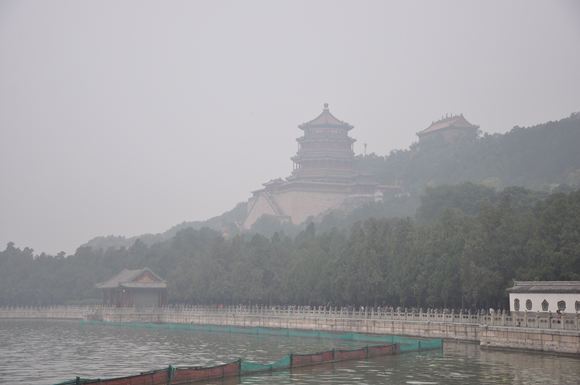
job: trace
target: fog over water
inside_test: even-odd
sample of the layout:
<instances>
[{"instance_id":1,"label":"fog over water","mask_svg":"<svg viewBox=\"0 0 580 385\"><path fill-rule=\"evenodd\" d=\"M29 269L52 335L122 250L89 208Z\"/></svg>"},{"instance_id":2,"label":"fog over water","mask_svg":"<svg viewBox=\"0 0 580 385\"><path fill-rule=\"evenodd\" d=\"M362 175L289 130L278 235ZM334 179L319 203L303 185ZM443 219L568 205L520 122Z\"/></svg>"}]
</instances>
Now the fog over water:
<instances>
[{"instance_id":1,"label":"fog over water","mask_svg":"<svg viewBox=\"0 0 580 385\"><path fill-rule=\"evenodd\" d=\"M580 109L580 2L543 0L470 2L454 1L279 1L72 2L2 1L0 9L0 249L12 240L19 247L33 247L36 253L74 252L76 247L94 237L109 234L129 236L161 232L181 222L208 219L234 207L271 178L289 177L300 131L296 126L317 116L326 102L335 116L354 125L355 153L360 154L366 142L369 151L385 156L390 150L406 148L416 139L415 134L448 113L460 113L487 133L506 132L516 125L528 126L563 118Z\"/></svg>"}]
</instances>

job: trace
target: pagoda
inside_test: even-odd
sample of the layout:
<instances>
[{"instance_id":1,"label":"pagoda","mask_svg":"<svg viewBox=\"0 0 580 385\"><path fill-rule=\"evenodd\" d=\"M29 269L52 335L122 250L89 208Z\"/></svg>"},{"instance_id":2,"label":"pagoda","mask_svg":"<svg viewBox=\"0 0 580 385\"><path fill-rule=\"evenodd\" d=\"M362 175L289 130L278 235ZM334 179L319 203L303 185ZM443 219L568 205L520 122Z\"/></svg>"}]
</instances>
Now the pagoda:
<instances>
[{"instance_id":1,"label":"pagoda","mask_svg":"<svg viewBox=\"0 0 580 385\"><path fill-rule=\"evenodd\" d=\"M296 140L300 146L296 156L290 159L294 162L294 169L287 181L309 181L346 183L351 182L357 175L356 161L354 157L353 144L356 140L348 136L348 132L355 127L347 123L339 120L330 113L327 102L325 103L323 111L319 116L309 122L298 126L305 134Z\"/></svg>"},{"instance_id":2,"label":"pagoda","mask_svg":"<svg viewBox=\"0 0 580 385\"><path fill-rule=\"evenodd\" d=\"M243 225L247 230L264 214L274 216L283 221L290 221L295 224L302 224L307 218L321 216L335 209L349 209L370 201L382 198L384 192L396 193L402 190L398 186L380 186L371 180L371 175L359 172L352 145L357 140L350 137L349 133L354 127L348 123L341 121L331 114L326 103L321 114L311 121L298 126L304 133L297 140L299 147L295 156L291 158L293 165L292 174L285 180L278 178L263 184L263 188L252 192L252 196L248 201L248 213Z\"/></svg>"}]
</instances>

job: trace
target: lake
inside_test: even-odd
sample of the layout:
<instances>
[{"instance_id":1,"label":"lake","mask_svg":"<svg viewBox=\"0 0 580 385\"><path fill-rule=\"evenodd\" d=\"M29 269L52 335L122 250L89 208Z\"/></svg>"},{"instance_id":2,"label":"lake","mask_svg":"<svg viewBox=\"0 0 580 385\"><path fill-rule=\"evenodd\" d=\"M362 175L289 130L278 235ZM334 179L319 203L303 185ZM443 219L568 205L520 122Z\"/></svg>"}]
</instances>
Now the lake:
<instances>
[{"instance_id":1,"label":"lake","mask_svg":"<svg viewBox=\"0 0 580 385\"><path fill-rule=\"evenodd\" d=\"M318 352L333 349L353 349L366 345L359 342L221 333L196 332L187 330L93 325L81 325L75 321L0 320L0 383L21 384L52 384L73 379L77 376L84 378L106 378L130 375L169 366L208 366L235 361L240 358L246 361L266 364L278 361L291 352L298 354ZM244 377L215 380L206 384L320 384L324 383L347 384L506 384L580 384L580 359L546 354L480 349L479 345L469 344L445 343L442 350L419 353L412 353L327 364L272 373Z\"/></svg>"}]
</instances>

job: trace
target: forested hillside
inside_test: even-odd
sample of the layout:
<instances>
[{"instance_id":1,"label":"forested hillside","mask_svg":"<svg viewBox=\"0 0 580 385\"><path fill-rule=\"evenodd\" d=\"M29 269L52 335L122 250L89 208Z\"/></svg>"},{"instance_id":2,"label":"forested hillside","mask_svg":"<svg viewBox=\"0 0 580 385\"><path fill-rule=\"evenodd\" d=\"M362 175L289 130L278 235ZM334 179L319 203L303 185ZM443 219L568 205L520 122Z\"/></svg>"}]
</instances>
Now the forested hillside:
<instances>
[{"instance_id":1,"label":"forested hillside","mask_svg":"<svg viewBox=\"0 0 580 385\"><path fill-rule=\"evenodd\" d=\"M67 301L101 297L94 288L94 283L106 280L125 268L133 269L149 267L168 281L171 297L174 302L226 304L248 303L335 304L378 305L382 304L423 307L508 307L506 290L513 280L580 280L580 191L544 195L521 188L511 188L498 193L484 186L465 183L458 186L442 186L427 190L417 214L422 225L410 219L371 219L353 224L349 231L333 228L328 231L317 231L315 224L311 224L293 239L277 232L270 239L262 235L239 235L226 239L217 231L206 228L179 230L173 238L149 246L138 240L131 247L109 248L105 250L81 247L71 257L42 255L34 257L30 249L20 249L11 244L0 254L0 305L60 304Z\"/></svg>"},{"instance_id":2,"label":"forested hillside","mask_svg":"<svg viewBox=\"0 0 580 385\"><path fill-rule=\"evenodd\" d=\"M105 250L110 247L129 247L138 239L147 245L150 245L170 239L175 236L178 231L188 228L199 229L206 227L218 230L226 229L233 234L240 233L236 223L241 223L245 219L247 211L247 202L237 203L235 208L219 216L214 217L204 221L185 221L177 225L162 233L154 234L145 234L131 237L117 236L112 235L95 237L80 247L88 247Z\"/></svg>"},{"instance_id":3,"label":"forested hillside","mask_svg":"<svg viewBox=\"0 0 580 385\"><path fill-rule=\"evenodd\" d=\"M508 186L517 186L538 191L539 197L550 192L567 192L580 188L580 113L574 113L569 117L556 122L550 122L527 128L516 127L506 134L483 135L472 143L450 143L435 139L406 150L396 150L385 156L370 155L358 157L360 171L372 174L378 183L403 186L406 194L385 197L383 201L357 208L348 212L336 210L318 218L310 218L300 226L284 223L273 217L265 216L257 221L249 231L244 231L237 226L244 221L247 209L246 203L240 203L230 211L205 221L184 222L161 234L149 234L128 238L120 236L97 237L82 245L105 250L109 247L129 247L138 239L148 245L171 239L179 230L191 227L195 229L206 227L222 231L231 236L243 233L249 234L258 233L270 237L276 232L283 231L292 238L305 228L308 223L314 221L320 231L328 231L334 227L347 231L356 221L364 221L370 218L395 218L416 217L419 223L425 222L426 216L431 216L439 210L424 206L421 213L415 212L421 204L420 196L428 189L444 185L456 185L467 181L489 187L488 192L472 191L482 196L471 196L468 191L455 202L445 202L445 206L462 210L465 199L482 199L487 196L494 203L493 195ZM445 194L444 190L438 189L438 194ZM465 214L475 214L473 209Z\"/></svg>"},{"instance_id":4,"label":"forested hillside","mask_svg":"<svg viewBox=\"0 0 580 385\"><path fill-rule=\"evenodd\" d=\"M515 127L505 134L486 134L471 143L448 143L440 138L419 144L418 150L397 150L384 157L372 154L365 157L359 157L361 170L372 173L382 184L403 186L409 194L421 194L427 186L450 184L457 184L467 181L485 184L500 190L508 186L519 186L535 190L549 191L561 184L567 184L575 188L580 187L580 113L574 113L568 118L527 128Z\"/></svg>"},{"instance_id":5,"label":"forested hillside","mask_svg":"<svg viewBox=\"0 0 580 385\"><path fill-rule=\"evenodd\" d=\"M79 248L74 255L34 255L32 250L9 244L0 255L0 305L58 304L100 298L93 285L108 279L122 270L149 267L167 280L173 301L192 303L259 303L393 305L428 307L488 307L507 308L507 289L513 280L580 280L580 117L578 113L566 119L524 129L517 127L506 134L485 135L470 144L450 144L434 140L411 150L394 151L386 157L371 155L360 158L361 171L372 172L381 184L397 184L405 188L405 193L358 207L348 212L337 210L297 226L264 215L249 231L241 231L236 224L245 219L246 207L243 202L229 212L204 222L184 222L161 234L129 238L109 236L96 238Z\"/></svg>"}]
</instances>

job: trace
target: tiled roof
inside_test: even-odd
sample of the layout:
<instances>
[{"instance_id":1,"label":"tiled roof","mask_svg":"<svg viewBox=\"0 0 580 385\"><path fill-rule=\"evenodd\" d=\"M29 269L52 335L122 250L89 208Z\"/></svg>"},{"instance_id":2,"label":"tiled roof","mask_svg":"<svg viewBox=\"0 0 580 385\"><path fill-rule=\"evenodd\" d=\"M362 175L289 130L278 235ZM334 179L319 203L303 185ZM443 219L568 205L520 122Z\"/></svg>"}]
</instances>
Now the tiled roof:
<instances>
[{"instance_id":1,"label":"tiled roof","mask_svg":"<svg viewBox=\"0 0 580 385\"><path fill-rule=\"evenodd\" d=\"M323 126L327 125L338 126L343 126L343 129L350 130L354 127L345 122L341 121L332 115L329 111L328 104L325 102L323 112L319 116L312 120L299 126L299 128L303 129L309 126Z\"/></svg>"},{"instance_id":2,"label":"tiled roof","mask_svg":"<svg viewBox=\"0 0 580 385\"><path fill-rule=\"evenodd\" d=\"M476 129L480 126L473 125L466 120L462 115L456 115L458 116L453 116L433 123L426 129L416 134L419 136L436 131L444 129L453 127L458 128L469 128Z\"/></svg>"},{"instance_id":3,"label":"tiled roof","mask_svg":"<svg viewBox=\"0 0 580 385\"><path fill-rule=\"evenodd\" d=\"M95 284L96 289L113 289L121 287L134 288L166 288L166 284L164 280L148 268L145 268L137 270L131 270L125 269L118 274L107 281ZM144 274L150 275L158 281L137 281L135 280Z\"/></svg>"},{"instance_id":4,"label":"tiled roof","mask_svg":"<svg viewBox=\"0 0 580 385\"><path fill-rule=\"evenodd\" d=\"M284 181L280 178L276 178L278 179L273 179L268 182L261 184L264 186L274 185L277 184L284 183Z\"/></svg>"},{"instance_id":5,"label":"tiled roof","mask_svg":"<svg viewBox=\"0 0 580 385\"><path fill-rule=\"evenodd\" d=\"M580 293L580 281L514 281L514 287L506 289L508 292L515 293Z\"/></svg>"},{"instance_id":6,"label":"tiled roof","mask_svg":"<svg viewBox=\"0 0 580 385\"><path fill-rule=\"evenodd\" d=\"M123 282L119 284L120 287L127 288L166 288L166 283L164 282Z\"/></svg>"}]
</instances>

